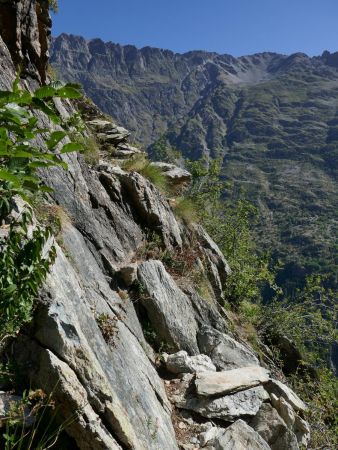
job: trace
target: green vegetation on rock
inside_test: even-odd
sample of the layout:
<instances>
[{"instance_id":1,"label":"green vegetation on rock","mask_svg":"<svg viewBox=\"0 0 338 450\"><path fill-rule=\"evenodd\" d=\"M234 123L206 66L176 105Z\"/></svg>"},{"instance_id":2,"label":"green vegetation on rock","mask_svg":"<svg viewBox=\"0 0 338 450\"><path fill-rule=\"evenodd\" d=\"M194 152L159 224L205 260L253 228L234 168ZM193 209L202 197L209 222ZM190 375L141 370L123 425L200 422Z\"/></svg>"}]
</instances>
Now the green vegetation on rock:
<instances>
[{"instance_id":1,"label":"green vegetation on rock","mask_svg":"<svg viewBox=\"0 0 338 450\"><path fill-rule=\"evenodd\" d=\"M52 101L52 97L69 98L76 98L81 95L77 86L58 83L38 88L33 94L19 88L19 78L16 78L11 91L0 91L0 220L1 224L0 245L0 344L8 337L16 334L24 324L31 319L34 301L36 298L55 256L55 247L47 243L52 229L35 224L31 208L21 200L31 203L35 195L51 191L51 189L41 183L38 174L39 169L54 166L67 168L67 164L60 159L60 155L82 149L80 144L63 140L69 137L66 129L61 127L62 123ZM60 128L52 131L41 126L36 115L38 111Z\"/></svg>"}]
</instances>

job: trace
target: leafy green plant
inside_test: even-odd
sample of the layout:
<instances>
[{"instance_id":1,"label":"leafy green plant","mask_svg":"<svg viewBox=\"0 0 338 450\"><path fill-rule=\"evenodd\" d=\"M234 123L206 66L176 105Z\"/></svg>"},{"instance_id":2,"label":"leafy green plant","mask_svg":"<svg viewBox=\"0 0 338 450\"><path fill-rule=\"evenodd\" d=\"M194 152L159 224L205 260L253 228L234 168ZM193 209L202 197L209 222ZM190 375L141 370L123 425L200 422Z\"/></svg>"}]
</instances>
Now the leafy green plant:
<instances>
[{"instance_id":1,"label":"leafy green plant","mask_svg":"<svg viewBox=\"0 0 338 450\"><path fill-rule=\"evenodd\" d=\"M45 245L50 235L50 228L36 227L32 232L31 236L28 238L28 228L31 223L31 217L28 212L24 212L21 218L21 223L14 222L10 224L9 233L5 239L0 240L0 342L7 336L11 336L16 334L24 323L31 320L34 301L43 282L55 257L55 250L53 246L44 254Z\"/></svg>"},{"instance_id":2,"label":"leafy green plant","mask_svg":"<svg viewBox=\"0 0 338 450\"><path fill-rule=\"evenodd\" d=\"M60 155L68 152L79 151L83 148L81 144L74 142L65 143L64 139L68 136L64 128L52 132L48 129L42 128L39 124L38 118L34 115L34 111L39 111L43 113L56 125L62 125L62 122L55 109L52 97L69 98L77 98L81 95L77 85L63 85L59 83L38 88L33 94L26 90L21 90L19 86L19 77L13 84L13 91L0 91L0 217L9 209L9 200L16 194L28 201L31 193L50 191L48 187L43 185L37 175L37 169L53 166L60 166L67 169L67 164L60 159Z\"/></svg>"},{"instance_id":3,"label":"leafy green plant","mask_svg":"<svg viewBox=\"0 0 338 450\"><path fill-rule=\"evenodd\" d=\"M327 368L322 368L317 371L318 379L303 378L296 374L289 381L294 389L308 405L308 409L305 413L305 419L309 422L311 430L311 440L309 444L309 448L314 449L334 449L338 447L338 418L337 414L338 406L338 378Z\"/></svg>"},{"instance_id":4,"label":"leafy green plant","mask_svg":"<svg viewBox=\"0 0 338 450\"><path fill-rule=\"evenodd\" d=\"M19 77L13 84L12 91L0 91L0 221L6 223L1 227L5 232L1 232L0 246L0 343L8 336L16 335L22 325L31 319L34 301L55 257L55 250L53 246L46 250L46 243L51 234L51 228L32 224L32 211L29 207L23 208L19 217L8 218L8 213L16 202L16 195L31 203L33 196L52 190L41 183L37 173L38 169L53 166L67 168L67 164L60 158L62 154L82 149L82 145L75 142L64 141L68 136L66 129L62 128L62 122L54 106L53 97L68 98L77 98L81 95L78 85L56 83L38 88L33 94L19 88ZM37 111L44 114L50 121L59 126L58 130L54 131L41 127L36 116Z\"/></svg>"},{"instance_id":5,"label":"leafy green plant","mask_svg":"<svg viewBox=\"0 0 338 450\"><path fill-rule=\"evenodd\" d=\"M114 340L119 332L117 323L119 319L120 318L116 315L112 316L108 314L104 313L103 313L96 315L96 321L99 328L106 343L113 346L115 345Z\"/></svg>"},{"instance_id":6,"label":"leafy green plant","mask_svg":"<svg viewBox=\"0 0 338 450\"><path fill-rule=\"evenodd\" d=\"M150 158L154 161L158 161L171 163L176 164L178 160L182 159L180 152L174 149L170 146L168 144L165 136L162 136L154 143L150 146L149 151Z\"/></svg>"}]
</instances>

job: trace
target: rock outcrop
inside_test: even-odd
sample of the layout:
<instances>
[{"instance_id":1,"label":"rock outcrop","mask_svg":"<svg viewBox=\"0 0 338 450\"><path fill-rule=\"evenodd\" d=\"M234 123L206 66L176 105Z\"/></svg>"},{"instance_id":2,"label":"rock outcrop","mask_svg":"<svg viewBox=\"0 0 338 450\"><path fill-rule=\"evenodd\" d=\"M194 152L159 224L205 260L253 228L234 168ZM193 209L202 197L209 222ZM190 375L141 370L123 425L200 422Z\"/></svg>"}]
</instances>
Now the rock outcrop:
<instances>
[{"instance_id":1,"label":"rock outcrop","mask_svg":"<svg viewBox=\"0 0 338 450\"><path fill-rule=\"evenodd\" d=\"M242 420L238 420L233 425L229 426L226 430L217 428L213 428L203 435L203 443L205 444L200 448L206 448L209 450L221 450L225 449L234 450L269 450L270 448L264 439Z\"/></svg>"},{"instance_id":2,"label":"rock outcrop","mask_svg":"<svg viewBox=\"0 0 338 450\"><path fill-rule=\"evenodd\" d=\"M26 378L26 383L51 394L59 406L60 420L73 417L65 432L73 439L72 450L107 450L111 449L136 450L175 450L192 444L210 449L243 449L247 442L249 448L267 450L274 439L274 431L264 429L265 404L286 432L294 433L303 443L306 425L301 416L304 407L290 389L269 379L268 371L261 366L252 349L236 340L230 331L229 320L221 308L221 291L231 270L217 246L199 225L190 228L177 219L168 201L149 180L137 173L123 170L110 156L115 149L133 152L127 142L128 132L101 117L94 108L94 115L86 117L88 133L95 133L101 161L87 165L82 155L65 153L62 157L69 167L68 172L57 168L41 171L41 176L54 190L49 199L65 211L69 219L62 226L60 245L56 244L56 258L37 302L33 321L11 345L12 356ZM1 65L5 73L1 80L2 87L9 87L18 55L27 54L25 46L35 35L30 27L38 27L44 39L48 39L48 32L39 27L35 14L44 2L31 0L29 28L25 26L27 18L19 16L25 0L11 6L26 39L21 41L0 29ZM172 275L160 251L153 251L152 258L145 257L144 246L152 244L169 253L190 251L196 238L200 269L206 274L213 289L208 299L202 297L193 282L183 288L177 276ZM27 71L26 86L36 86L37 76L43 80L42 69L46 53L41 53L39 65L31 56L27 68L36 67L37 72ZM204 444L198 445L200 432L210 428L210 419L219 419L223 425L204 437ZM75 106L67 102L54 102L61 115L76 112ZM158 353L166 349L163 361ZM217 377L217 389L211 389ZM1 21L6 16L0 8ZM250 426L244 421L255 420ZM39 115L38 120L45 121L45 117Z\"/></svg>"}]
</instances>

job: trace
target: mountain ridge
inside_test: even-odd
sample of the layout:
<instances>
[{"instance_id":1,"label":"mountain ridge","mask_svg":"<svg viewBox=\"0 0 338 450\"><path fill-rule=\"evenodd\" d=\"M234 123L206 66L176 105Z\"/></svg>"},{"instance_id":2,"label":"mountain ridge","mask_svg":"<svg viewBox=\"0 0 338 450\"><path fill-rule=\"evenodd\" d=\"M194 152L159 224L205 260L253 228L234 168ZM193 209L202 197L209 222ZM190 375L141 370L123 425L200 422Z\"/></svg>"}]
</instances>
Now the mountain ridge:
<instances>
[{"instance_id":1,"label":"mountain ridge","mask_svg":"<svg viewBox=\"0 0 338 450\"><path fill-rule=\"evenodd\" d=\"M338 217L334 207L338 193L337 181L338 153L338 53L323 52L322 56L310 57L302 53L287 55L265 53L237 58L227 55L197 51L181 55L168 51L148 47L139 50L132 46L125 46L71 36L65 34L53 40L51 48L51 64L64 79L81 82L88 96L103 110L132 132L131 141L151 149L157 145L175 148L188 159L221 158L223 162L223 176L238 188L245 187L250 198L260 209L260 222L256 229L258 242L262 243L264 249L272 251L275 260L280 258L291 263L296 262L295 274L304 274L325 266L324 272L335 273L331 269L337 265L337 248L333 237L338 227Z\"/></svg>"},{"instance_id":2,"label":"mountain ridge","mask_svg":"<svg viewBox=\"0 0 338 450\"><path fill-rule=\"evenodd\" d=\"M300 50L292 53L281 53L267 50L259 52L250 53L237 56L230 53L223 53L209 50L205 50L197 48L181 52L162 47L149 45L142 46L140 47L135 44L128 43L126 44L122 44L109 40L105 40L99 37L87 38L77 34L63 32L58 35L52 35L51 39L52 42L64 37L69 38L75 38L88 43L92 41L97 41L106 45L112 44L113 46L122 47L130 47L140 51L147 49L155 50L159 50L179 56L188 55L192 53L201 53L220 56L227 56L236 59L251 57L258 55L267 54L289 57L295 55L303 55L309 58L323 58L331 60L338 58L338 52L330 52L329 50L325 50L320 54L312 56Z\"/></svg>"}]
</instances>

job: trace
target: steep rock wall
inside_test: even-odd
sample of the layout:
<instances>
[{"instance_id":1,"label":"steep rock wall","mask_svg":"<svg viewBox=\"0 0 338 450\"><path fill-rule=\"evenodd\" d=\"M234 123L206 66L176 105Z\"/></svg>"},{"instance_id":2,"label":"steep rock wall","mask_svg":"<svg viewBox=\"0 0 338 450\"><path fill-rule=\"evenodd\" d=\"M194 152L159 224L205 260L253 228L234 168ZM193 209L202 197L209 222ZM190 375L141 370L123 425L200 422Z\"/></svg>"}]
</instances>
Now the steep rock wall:
<instances>
[{"instance_id":1,"label":"steep rock wall","mask_svg":"<svg viewBox=\"0 0 338 450\"><path fill-rule=\"evenodd\" d=\"M101 147L101 156L107 158L94 165L85 164L82 155L72 154L62 156L69 166L68 172L55 168L40 174L49 186L55 188L51 200L61 206L70 219L63 224L61 245L56 244L57 257L39 298L33 321L12 345L14 356L30 384L53 394L63 418L75 415L66 432L74 439L68 448L81 450L98 449L172 450L180 448L237 449L246 441L252 450L273 448L274 424L270 424L269 417L274 413L278 418L277 425L283 429L285 448L298 449L298 442L307 441L308 431L301 418L305 405L283 385L267 377L251 382L249 390L246 380L252 368L260 364L253 351L230 331L230 323L221 305L221 292L230 269L218 248L201 227L188 227L176 219L167 199L146 179L137 173L125 171L106 157L106 149ZM38 19L40 2L32 0L25 14L20 15L25 2L17 2L11 9L25 38L20 40L1 30L1 88L7 88L15 75L15 67L27 48L24 42L41 32ZM188 275L183 278L172 272L156 247L161 246L173 255L195 254L193 269L198 268L208 286L208 295L201 294L196 281ZM214 371L225 374L232 387L219 394L219 387L202 397L196 393L195 376L207 369L206 379L212 383ZM30 56L25 83L34 87L39 76L43 82L46 53L42 52L40 61L35 65ZM109 131L106 119L94 107L89 121ZM75 110L72 104L55 102L61 115L72 114ZM163 349L172 354L169 365L157 357ZM150 252L146 251L154 236L158 237ZM239 369L242 377L229 371L229 367ZM250 426L240 419L257 419ZM25 28L28 14L32 28ZM125 136L118 138L118 145L127 140ZM111 130L117 126L110 122ZM267 437L262 437L261 427Z\"/></svg>"}]
</instances>

